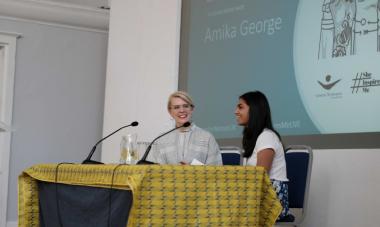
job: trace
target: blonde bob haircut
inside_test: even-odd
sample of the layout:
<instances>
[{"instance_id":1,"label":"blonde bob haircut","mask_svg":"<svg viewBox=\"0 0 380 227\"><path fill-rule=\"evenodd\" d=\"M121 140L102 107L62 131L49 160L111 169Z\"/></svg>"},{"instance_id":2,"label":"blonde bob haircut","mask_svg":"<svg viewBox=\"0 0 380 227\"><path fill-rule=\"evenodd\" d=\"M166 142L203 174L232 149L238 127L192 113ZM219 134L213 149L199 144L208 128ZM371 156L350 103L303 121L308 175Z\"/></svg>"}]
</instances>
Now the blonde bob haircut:
<instances>
[{"instance_id":1,"label":"blonde bob haircut","mask_svg":"<svg viewBox=\"0 0 380 227\"><path fill-rule=\"evenodd\" d=\"M189 94L183 91L177 91L173 93L169 96L167 106L168 110L172 109L171 108L171 102L172 98L179 98L186 102L188 104L193 108L194 108L194 104L192 99Z\"/></svg>"}]
</instances>

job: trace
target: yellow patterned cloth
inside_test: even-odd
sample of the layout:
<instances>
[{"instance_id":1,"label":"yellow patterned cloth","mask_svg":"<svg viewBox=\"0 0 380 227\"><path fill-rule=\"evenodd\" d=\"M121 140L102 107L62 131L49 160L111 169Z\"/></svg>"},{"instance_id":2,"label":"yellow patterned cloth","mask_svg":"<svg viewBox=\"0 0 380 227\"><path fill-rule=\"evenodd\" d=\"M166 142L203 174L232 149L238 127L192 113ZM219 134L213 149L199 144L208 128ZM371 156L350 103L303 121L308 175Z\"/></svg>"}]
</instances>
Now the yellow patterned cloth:
<instances>
[{"instance_id":1,"label":"yellow patterned cloth","mask_svg":"<svg viewBox=\"0 0 380 227\"><path fill-rule=\"evenodd\" d=\"M254 226L261 227L273 225L282 208L271 185L270 181L263 168L248 166L185 166L163 165L141 165L137 166L117 165L43 164L26 169L19 177L19 226L35 227L39 226L38 181L55 182L66 184L100 187L113 188L132 190L133 194L133 202L128 221L128 226Z\"/></svg>"}]
</instances>

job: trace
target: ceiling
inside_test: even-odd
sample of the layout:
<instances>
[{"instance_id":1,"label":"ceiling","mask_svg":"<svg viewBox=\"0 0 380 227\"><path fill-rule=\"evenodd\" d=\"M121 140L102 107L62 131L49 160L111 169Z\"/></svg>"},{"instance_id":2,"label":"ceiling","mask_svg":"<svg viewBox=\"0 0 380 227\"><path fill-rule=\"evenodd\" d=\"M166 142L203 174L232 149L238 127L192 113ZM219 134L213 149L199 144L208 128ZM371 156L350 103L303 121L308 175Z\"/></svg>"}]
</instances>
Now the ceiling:
<instances>
[{"instance_id":1,"label":"ceiling","mask_svg":"<svg viewBox=\"0 0 380 227\"><path fill-rule=\"evenodd\" d=\"M41 3L50 4L64 5L70 7L68 6L76 7L80 7L89 8L98 9L102 7L108 7L109 5L109 0L23 0L26 1L37 2Z\"/></svg>"},{"instance_id":2,"label":"ceiling","mask_svg":"<svg viewBox=\"0 0 380 227\"><path fill-rule=\"evenodd\" d=\"M7 18L17 18L35 21L45 23L59 24L78 27L107 31L109 23L109 8L111 0L0 0L0 18L6 17Z\"/></svg>"}]
</instances>

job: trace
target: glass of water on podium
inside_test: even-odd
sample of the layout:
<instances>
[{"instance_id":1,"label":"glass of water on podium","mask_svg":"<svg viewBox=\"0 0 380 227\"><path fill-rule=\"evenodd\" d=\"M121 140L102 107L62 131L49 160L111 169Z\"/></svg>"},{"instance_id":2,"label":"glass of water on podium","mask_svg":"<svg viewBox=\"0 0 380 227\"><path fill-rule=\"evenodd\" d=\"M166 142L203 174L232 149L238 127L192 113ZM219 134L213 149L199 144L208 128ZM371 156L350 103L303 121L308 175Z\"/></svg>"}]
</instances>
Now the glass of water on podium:
<instances>
[{"instance_id":1,"label":"glass of water on podium","mask_svg":"<svg viewBox=\"0 0 380 227\"><path fill-rule=\"evenodd\" d=\"M137 144L136 145L137 139L137 134L128 134L124 136L122 136L122 138L120 146L120 164L127 164L134 165L138 161Z\"/></svg>"}]
</instances>

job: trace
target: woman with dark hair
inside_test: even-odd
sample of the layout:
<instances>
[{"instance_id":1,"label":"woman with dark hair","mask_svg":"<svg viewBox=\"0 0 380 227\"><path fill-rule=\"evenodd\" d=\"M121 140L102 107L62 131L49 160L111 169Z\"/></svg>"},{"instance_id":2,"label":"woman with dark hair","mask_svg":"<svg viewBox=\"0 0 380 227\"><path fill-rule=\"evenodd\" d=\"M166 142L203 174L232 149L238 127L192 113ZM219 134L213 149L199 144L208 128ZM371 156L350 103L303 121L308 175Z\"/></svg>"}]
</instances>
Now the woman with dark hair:
<instances>
[{"instance_id":1,"label":"woman with dark hair","mask_svg":"<svg viewBox=\"0 0 380 227\"><path fill-rule=\"evenodd\" d=\"M264 94L258 91L251 92L248 92L240 96L235 112L237 123L244 127L242 144L244 149L245 165L260 166L264 167L267 172L283 208L282 212L278 218L281 219L287 215L289 210L288 205L288 189L286 171L286 165L285 161L284 150L279 133L272 126L271 114L269 104Z\"/></svg>"}]
</instances>

